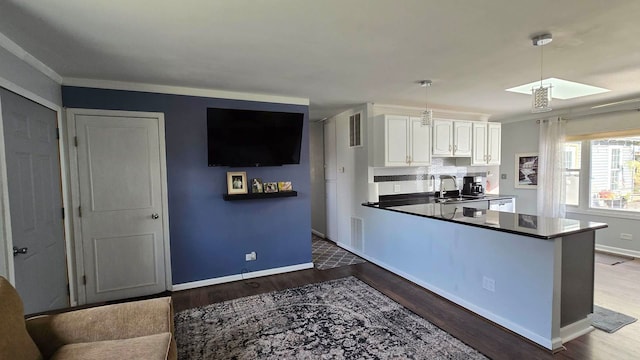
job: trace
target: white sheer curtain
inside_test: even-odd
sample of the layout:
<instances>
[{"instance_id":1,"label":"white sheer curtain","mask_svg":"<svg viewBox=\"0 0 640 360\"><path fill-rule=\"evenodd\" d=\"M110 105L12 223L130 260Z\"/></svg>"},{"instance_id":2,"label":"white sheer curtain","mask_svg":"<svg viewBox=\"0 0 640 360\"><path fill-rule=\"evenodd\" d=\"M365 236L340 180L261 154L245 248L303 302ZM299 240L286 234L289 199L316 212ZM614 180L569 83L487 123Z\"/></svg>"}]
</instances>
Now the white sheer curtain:
<instances>
[{"instance_id":1,"label":"white sheer curtain","mask_svg":"<svg viewBox=\"0 0 640 360\"><path fill-rule=\"evenodd\" d=\"M565 139L565 125L566 121L559 118L540 120L539 137L538 182L537 197L537 209L538 215L549 217L565 217L565 211L564 145Z\"/></svg>"}]
</instances>

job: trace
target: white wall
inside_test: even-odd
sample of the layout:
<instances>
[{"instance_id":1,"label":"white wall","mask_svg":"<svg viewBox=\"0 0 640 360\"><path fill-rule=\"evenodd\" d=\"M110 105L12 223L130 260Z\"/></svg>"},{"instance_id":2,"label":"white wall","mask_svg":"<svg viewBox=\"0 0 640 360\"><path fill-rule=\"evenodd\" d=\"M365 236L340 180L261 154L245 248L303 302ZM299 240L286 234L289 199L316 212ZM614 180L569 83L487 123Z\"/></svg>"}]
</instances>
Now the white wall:
<instances>
[{"instance_id":1,"label":"white wall","mask_svg":"<svg viewBox=\"0 0 640 360\"><path fill-rule=\"evenodd\" d=\"M528 120L519 122L507 123L502 123L502 146L500 172L500 194L517 195L517 212L528 214L537 214L537 194L536 190L515 188L515 153L525 153L538 152L539 127L535 120ZM506 179L501 178L506 175Z\"/></svg>"},{"instance_id":2,"label":"white wall","mask_svg":"<svg viewBox=\"0 0 640 360\"><path fill-rule=\"evenodd\" d=\"M326 206L325 191L324 168L324 151L323 122L310 122L310 156L311 178L311 226L314 231L321 234L326 234Z\"/></svg>"},{"instance_id":3,"label":"white wall","mask_svg":"<svg viewBox=\"0 0 640 360\"><path fill-rule=\"evenodd\" d=\"M15 52L20 53L21 49L5 37L0 32L0 86L29 98L37 102L44 102L53 105L61 106L61 88L60 84L28 64L3 47L9 47ZM0 276L8 277L9 271L9 256L12 256L6 240L4 222L6 209L2 207L2 203L0 200ZM22 53L23 56L29 56L28 54ZM0 188L4 185L0 181Z\"/></svg>"}]
</instances>

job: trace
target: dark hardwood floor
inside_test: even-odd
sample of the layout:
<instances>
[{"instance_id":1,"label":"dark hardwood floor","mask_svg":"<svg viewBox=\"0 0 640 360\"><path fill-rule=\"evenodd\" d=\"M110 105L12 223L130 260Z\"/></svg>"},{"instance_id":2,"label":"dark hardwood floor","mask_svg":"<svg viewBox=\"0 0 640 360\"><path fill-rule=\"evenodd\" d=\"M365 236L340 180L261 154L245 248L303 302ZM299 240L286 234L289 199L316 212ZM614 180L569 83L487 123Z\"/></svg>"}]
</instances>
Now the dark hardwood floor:
<instances>
[{"instance_id":1,"label":"dark hardwood floor","mask_svg":"<svg viewBox=\"0 0 640 360\"><path fill-rule=\"evenodd\" d=\"M595 359L640 359L640 338L631 336L625 336L623 330L635 336L640 325L636 322L611 335L597 330L565 344L566 349L553 355L547 350L447 300L371 263L365 263L325 270L312 269L189 290L174 292L172 296L176 312L187 309L256 294L301 286L348 276L354 276L471 346L492 359L572 359L576 360ZM599 294L609 285L597 282L611 283L606 277L611 277L612 267L601 269L598 263L596 270L596 302L598 305ZM626 305L620 305L625 301L617 302L618 306L609 308L637 317L638 309L631 310L634 306L633 299ZM636 260L625 265L640 274L640 260ZM617 267L614 271L629 270ZM627 291L632 297L635 292ZM614 277L626 278L619 274ZM640 283L636 282L636 286L640 289Z\"/></svg>"}]
</instances>

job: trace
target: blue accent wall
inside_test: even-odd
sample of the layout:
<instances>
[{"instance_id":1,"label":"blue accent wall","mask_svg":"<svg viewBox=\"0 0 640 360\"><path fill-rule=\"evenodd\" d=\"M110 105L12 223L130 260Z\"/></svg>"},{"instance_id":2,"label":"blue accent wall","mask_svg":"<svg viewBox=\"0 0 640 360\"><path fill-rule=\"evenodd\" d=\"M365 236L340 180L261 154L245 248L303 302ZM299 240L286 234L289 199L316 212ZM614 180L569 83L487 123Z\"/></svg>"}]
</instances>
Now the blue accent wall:
<instances>
[{"instance_id":1,"label":"blue accent wall","mask_svg":"<svg viewBox=\"0 0 640 360\"><path fill-rule=\"evenodd\" d=\"M258 102L117 90L62 86L63 107L158 112L165 113L166 154L171 255L173 284L177 284L311 262L311 222L308 106ZM305 113L300 164L274 167L251 167L245 168L207 167L207 107ZM246 171L249 179L257 177L266 181L291 181L298 197L236 201L224 201L222 197L227 191L226 171ZM245 254L256 250L257 261L245 262Z\"/></svg>"}]
</instances>

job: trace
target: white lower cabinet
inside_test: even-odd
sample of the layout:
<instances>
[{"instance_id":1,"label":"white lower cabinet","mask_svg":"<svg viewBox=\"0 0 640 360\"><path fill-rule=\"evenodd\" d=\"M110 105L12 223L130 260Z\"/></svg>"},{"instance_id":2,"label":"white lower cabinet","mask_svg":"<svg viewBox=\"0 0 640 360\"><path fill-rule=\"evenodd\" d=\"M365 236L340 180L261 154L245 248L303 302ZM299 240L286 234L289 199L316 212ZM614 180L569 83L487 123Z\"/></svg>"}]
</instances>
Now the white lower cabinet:
<instances>
[{"instance_id":1,"label":"white lower cabinet","mask_svg":"<svg viewBox=\"0 0 640 360\"><path fill-rule=\"evenodd\" d=\"M375 147L374 166L423 166L431 164L431 127L422 125L421 118L415 117L396 115L384 115L376 118L374 126Z\"/></svg>"}]
</instances>

